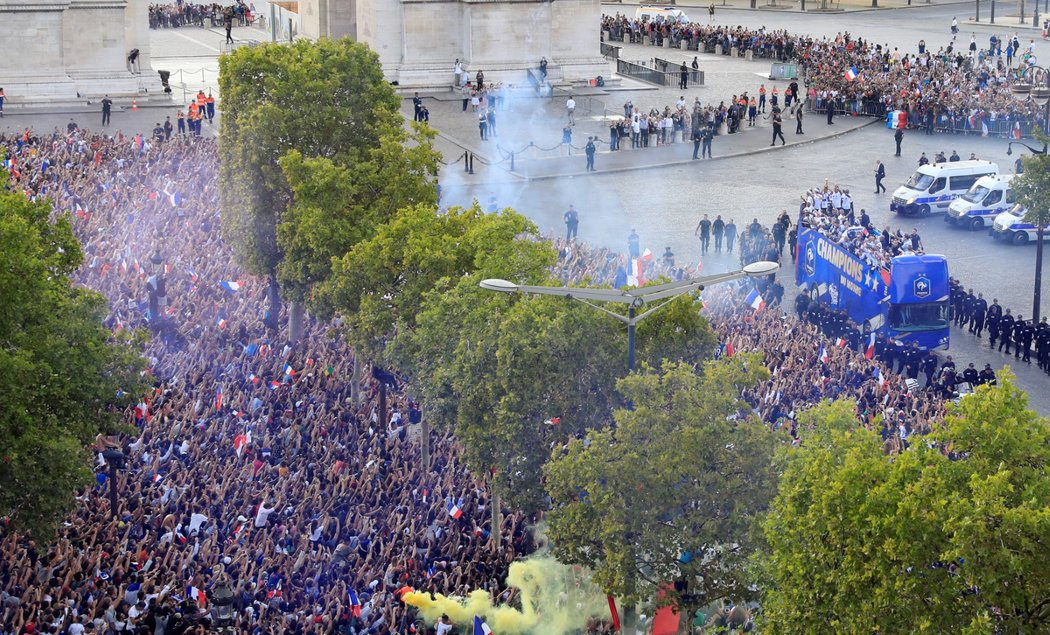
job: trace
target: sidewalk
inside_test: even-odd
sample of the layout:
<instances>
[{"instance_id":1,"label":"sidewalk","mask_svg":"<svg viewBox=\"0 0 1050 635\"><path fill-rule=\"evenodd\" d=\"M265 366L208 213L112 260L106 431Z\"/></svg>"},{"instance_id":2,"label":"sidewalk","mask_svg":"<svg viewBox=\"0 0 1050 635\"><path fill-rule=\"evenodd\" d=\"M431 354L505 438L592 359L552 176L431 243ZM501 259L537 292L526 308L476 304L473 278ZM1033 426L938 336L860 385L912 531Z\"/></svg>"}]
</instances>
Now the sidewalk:
<instances>
[{"instance_id":1,"label":"sidewalk","mask_svg":"<svg viewBox=\"0 0 1050 635\"><path fill-rule=\"evenodd\" d=\"M751 0L716 0L716 18L720 9L749 10L772 12L803 12L802 5L805 5L805 13L850 13L886 9L901 9L962 4L971 4L971 0L938 0L934 2L923 0L878 0L878 6L873 8L871 0L796 0L755 0L755 7L751 7ZM676 2L675 8L682 9L691 20L703 23L707 22L709 4L694 1ZM613 15L618 12L632 17L636 7L650 2L629 1L631 2L602 2L603 13ZM624 7L622 11L616 7Z\"/></svg>"}]
</instances>

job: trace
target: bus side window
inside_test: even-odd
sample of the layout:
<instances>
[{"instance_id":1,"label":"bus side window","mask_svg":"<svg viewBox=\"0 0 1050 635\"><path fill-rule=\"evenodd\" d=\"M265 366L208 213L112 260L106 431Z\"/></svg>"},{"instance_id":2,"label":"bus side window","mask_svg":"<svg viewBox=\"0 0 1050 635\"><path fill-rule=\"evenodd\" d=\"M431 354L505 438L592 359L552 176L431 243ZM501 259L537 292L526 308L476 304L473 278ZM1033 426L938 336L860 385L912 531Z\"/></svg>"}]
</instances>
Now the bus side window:
<instances>
[{"instance_id":1,"label":"bus side window","mask_svg":"<svg viewBox=\"0 0 1050 635\"><path fill-rule=\"evenodd\" d=\"M938 192L944 188L946 181L945 177L942 177L935 180L931 186L929 190L930 194Z\"/></svg>"},{"instance_id":2,"label":"bus side window","mask_svg":"<svg viewBox=\"0 0 1050 635\"><path fill-rule=\"evenodd\" d=\"M993 205L999 203L1002 198L1002 191L998 190L994 190L988 195L984 201L984 205L988 206Z\"/></svg>"}]
</instances>

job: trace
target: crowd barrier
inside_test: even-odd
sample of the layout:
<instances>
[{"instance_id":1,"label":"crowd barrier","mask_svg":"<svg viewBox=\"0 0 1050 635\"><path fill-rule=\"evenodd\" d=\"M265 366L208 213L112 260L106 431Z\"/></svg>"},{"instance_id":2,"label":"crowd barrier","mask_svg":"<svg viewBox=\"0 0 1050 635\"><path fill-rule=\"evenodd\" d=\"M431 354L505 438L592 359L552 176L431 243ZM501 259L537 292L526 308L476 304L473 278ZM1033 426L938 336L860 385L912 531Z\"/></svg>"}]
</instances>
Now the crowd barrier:
<instances>
[{"instance_id":1,"label":"crowd barrier","mask_svg":"<svg viewBox=\"0 0 1050 635\"><path fill-rule=\"evenodd\" d=\"M998 119L994 121L987 119L973 119L965 115L941 114L933 122L933 131L941 133L987 135L992 137L1007 138L1017 137L1028 138L1033 137L1033 130L1039 126L1036 122L1025 120ZM834 109L837 116L864 116L884 119L887 115L887 107L882 101L871 99L857 99L838 103ZM913 129L926 129L927 123L923 115L913 111L907 118L907 127ZM818 98L813 102L813 111L819 114L826 114L827 108L825 101Z\"/></svg>"}]
</instances>

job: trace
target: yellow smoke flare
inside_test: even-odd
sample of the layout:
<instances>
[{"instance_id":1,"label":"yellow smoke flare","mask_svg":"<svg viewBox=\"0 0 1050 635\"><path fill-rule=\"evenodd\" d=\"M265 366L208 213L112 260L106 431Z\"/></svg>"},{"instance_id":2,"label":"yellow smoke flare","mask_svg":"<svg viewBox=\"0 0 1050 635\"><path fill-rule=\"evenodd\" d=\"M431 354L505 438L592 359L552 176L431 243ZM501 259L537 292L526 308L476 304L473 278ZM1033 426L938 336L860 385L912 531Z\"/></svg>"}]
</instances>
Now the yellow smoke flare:
<instances>
[{"instance_id":1,"label":"yellow smoke flare","mask_svg":"<svg viewBox=\"0 0 1050 635\"><path fill-rule=\"evenodd\" d=\"M545 556L539 556L511 563L507 578L507 585L519 589L521 611L512 606L494 606L489 593L483 590L475 590L464 598L417 592L410 592L403 596L404 602L418 608L425 619L432 623L446 613L455 624L469 627L475 615L481 616L497 635L566 635L583 628L590 617L608 615L608 605L605 597L582 570L574 569Z\"/></svg>"}]
</instances>

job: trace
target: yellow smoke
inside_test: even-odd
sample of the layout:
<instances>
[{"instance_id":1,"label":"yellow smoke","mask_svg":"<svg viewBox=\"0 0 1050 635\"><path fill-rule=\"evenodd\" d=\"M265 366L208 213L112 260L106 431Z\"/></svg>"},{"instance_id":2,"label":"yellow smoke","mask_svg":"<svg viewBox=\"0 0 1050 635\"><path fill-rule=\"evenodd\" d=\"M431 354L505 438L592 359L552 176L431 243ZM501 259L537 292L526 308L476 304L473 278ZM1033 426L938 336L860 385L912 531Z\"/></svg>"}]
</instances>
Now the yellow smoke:
<instances>
[{"instance_id":1,"label":"yellow smoke","mask_svg":"<svg viewBox=\"0 0 1050 635\"><path fill-rule=\"evenodd\" d=\"M537 556L510 564L506 582L508 586L518 589L521 610L509 605L497 606L493 604L490 594L483 590L475 590L464 598L417 592L406 593L403 598L406 603L418 608L425 619L432 623L443 614L447 614L456 625L470 626L475 615L481 616L497 635L566 635L584 627L588 619L595 616L608 616L609 611L606 597L591 582L585 571L564 565L547 556Z\"/></svg>"}]
</instances>

